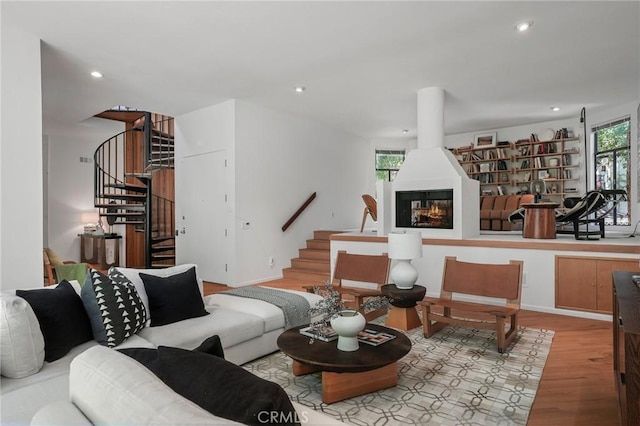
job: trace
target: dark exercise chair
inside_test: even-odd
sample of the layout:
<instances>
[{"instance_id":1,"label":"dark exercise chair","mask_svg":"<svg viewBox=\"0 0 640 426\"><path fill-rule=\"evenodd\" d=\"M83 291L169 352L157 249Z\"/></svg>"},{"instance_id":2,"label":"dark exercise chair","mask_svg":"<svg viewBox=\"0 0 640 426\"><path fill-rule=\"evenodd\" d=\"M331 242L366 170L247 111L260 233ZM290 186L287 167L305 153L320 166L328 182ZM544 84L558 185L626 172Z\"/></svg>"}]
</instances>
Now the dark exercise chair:
<instances>
[{"instance_id":1,"label":"dark exercise chair","mask_svg":"<svg viewBox=\"0 0 640 426\"><path fill-rule=\"evenodd\" d=\"M605 234L604 217L619 203L626 200L626 191L622 190L597 190L588 192L581 198L573 197L565 199L564 204L569 210L564 213L556 212L556 221L557 233L562 234L573 234L576 239L588 238L591 236L599 236L596 238L604 238ZM515 211L507 218L511 223L520 220L524 220L524 208ZM591 231L589 229L589 224L597 224L599 229ZM585 229L580 229L581 225L584 225ZM569 225L573 229L566 229Z\"/></svg>"}]
</instances>

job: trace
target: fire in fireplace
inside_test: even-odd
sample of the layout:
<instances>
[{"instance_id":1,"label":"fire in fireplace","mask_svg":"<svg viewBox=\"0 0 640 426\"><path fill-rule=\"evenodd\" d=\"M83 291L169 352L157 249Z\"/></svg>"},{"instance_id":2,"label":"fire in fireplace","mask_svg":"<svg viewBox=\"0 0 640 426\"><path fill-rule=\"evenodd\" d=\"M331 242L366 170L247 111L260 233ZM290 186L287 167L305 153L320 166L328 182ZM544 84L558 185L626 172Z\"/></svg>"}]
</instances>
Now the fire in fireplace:
<instances>
[{"instance_id":1,"label":"fire in fireplace","mask_svg":"<svg viewBox=\"0 0 640 426\"><path fill-rule=\"evenodd\" d=\"M440 189L436 190L430 190L396 191L396 227L401 228L408 228L453 229L453 189Z\"/></svg>"}]
</instances>

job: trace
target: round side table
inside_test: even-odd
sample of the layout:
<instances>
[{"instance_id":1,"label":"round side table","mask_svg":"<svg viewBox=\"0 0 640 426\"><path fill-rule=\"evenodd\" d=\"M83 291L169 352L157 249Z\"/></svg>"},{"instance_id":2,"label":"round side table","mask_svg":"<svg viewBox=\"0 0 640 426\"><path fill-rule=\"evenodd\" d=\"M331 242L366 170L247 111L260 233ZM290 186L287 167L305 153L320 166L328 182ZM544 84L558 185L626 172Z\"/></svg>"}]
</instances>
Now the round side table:
<instances>
[{"instance_id":1,"label":"round side table","mask_svg":"<svg viewBox=\"0 0 640 426\"><path fill-rule=\"evenodd\" d=\"M394 284L389 284L381 286L380 293L390 299L391 308L386 321L387 326L405 330L409 330L418 327L422 325L416 309L417 302L423 299L426 293L425 286L415 285L410 289L400 289Z\"/></svg>"}]
</instances>

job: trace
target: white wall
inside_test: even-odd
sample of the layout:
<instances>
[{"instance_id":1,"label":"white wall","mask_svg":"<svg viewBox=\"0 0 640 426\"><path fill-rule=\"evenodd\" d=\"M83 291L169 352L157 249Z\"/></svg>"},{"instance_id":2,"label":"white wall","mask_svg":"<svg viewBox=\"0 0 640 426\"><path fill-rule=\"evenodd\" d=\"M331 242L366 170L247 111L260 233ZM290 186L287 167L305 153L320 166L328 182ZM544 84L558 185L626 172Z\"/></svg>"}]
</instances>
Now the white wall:
<instances>
[{"instance_id":1,"label":"white wall","mask_svg":"<svg viewBox=\"0 0 640 426\"><path fill-rule=\"evenodd\" d=\"M97 215L97 210L94 206L94 165L93 158L95 150L102 142L124 130L124 123L108 120L100 120L91 130L80 135L69 134L63 135L48 135L46 139L48 155L47 207L48 213L47 227L48 231L47 238L48 247L52 249L64 260L80 261L80 239L77 235L83 232L85 213ZM80 157L86 157L92 159L90 163L80 162ZM122 233L125 227L115 227L114 232ZM103 220L105 231L109 230L106 220ZM121 255L120 260L124 260L125 256ZM121 245L121 254L125 248Z\"/></svg>"},{"instance_id":2,"label":"white wall","mask_svg":"<svg viewBox=\"0 0 640 426\"><path fill-rule=\"evenodd\" d=\"M312 231L320 229L359 229L364 206L361 195L368 191L367 177L371 170L368 141L339 132L310 120L282 113L245 102L238 102L236 128L236 190L235 197L236 211L234 227L236 234L237 248L236 283L241 284L253 283L268 278L280 277L282 269L290 266L290 259L298 256L298 248L304 247L306 240L312 238ZM282 232L281 227L314 191L317 197L287 231ZM241 229L243 220L251 223L251 229ZM274 266L269 266L269 257L274 257Z\"/></svg>"},{"instance_id":3,"label":"white wall","mask_svg":"<svg viewBox=\"0 0 640 426\"><path fill-rule=\"evenodd\" d=\"M215 253L217 249L226 255L225 263L229 264L229 269L224 284L235 282L234 272L235 258L235 237L230 223L234 213L235 187L234 174L235 114L235 101L229 101L175 117L175 150L176 154L175 171L176 229L180 232L176 239L176 263L197 263L197 257L193 257L193 253ZM226 177L223 184L227 199L226 207L218 209L216 217L208 219L225 222L228 232L227 238L220 241L209 241L199 235L197 229L188 229L191 218L184 219L182 212L189 211L192 206L185 206L189 199L185 182L189 181L184 173L198 173L198 170L184 170L183 159L197 156L225 150L227 159ZM219 182L203 182L202 185L219 185ZM216 245L216 250L212 250L212 245ZM224 281L218 278L217 282ZM184 228L186 233L181 233ZM212 279L205 276L204 279Z\"/></svg>"},{"instance_id":4,"label":"white wall","mask_svg":"<svg viewBox=\"0 0 640 426\"><path fill-rule=\"evenodd\" d=\"M176 117L176 154L178 159L219 150L226 150L228 161L226 185L228 201L226 214L211 220L226 220L228 234L225 241L201 241L188 235L180 235L177 240L178 263L189 262L183 255L193 250L212 251L212 245L224 245L227 249L227 285L239 286L281 277L282 269L290 266L290 261L312 236L312 230L358 228L364 206L360 196L367 191L367 173L371 173L368 141L341 133L309 120L267 109L247 102L230 101ZM280 228L313 192L317 192L317 198L284 234ZM180 212L186 199L182 187L182 171L179 160L176 164L176 211ZM243 222L249 222L250 226L243 230ZM269 265L269 257L274 259L273 265Z\"/></svg>"},{"instance_id":5,"label":"white wall","mask_svg":"<svg viewBox=\"0 0 640 426\"><path fill-rule=\"evenodd\" d=\"M35 287L43 284L43 266L42 259L43 237L42 130L40 50L40 40L32 35L24 33L12 27L3 16L1 27L1 106L0 183L1 204L0 209L0 289Z\"/></svg>"}]
</instances>

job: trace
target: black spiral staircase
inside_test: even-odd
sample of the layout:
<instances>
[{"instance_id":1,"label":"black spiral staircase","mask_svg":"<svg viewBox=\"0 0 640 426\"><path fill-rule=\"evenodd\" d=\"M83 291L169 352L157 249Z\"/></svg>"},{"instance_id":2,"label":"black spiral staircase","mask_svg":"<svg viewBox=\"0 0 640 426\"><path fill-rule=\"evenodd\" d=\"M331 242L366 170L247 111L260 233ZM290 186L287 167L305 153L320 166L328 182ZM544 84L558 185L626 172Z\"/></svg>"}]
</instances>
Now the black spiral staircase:
<instances>
[{"instance_id":1,"label":"black spiral staircase","mask_svg":"<svg viewBox=\"0 0 640 426\"><path fill-rule=\"evenodd\" d=\"M109 225L109 233L113 226L129 226L126 232L144 233L144 268L167 267L175 264L175 227L174 200L157 194L154 190L154 179L162 175L162 171L174 169L174 151L173 118L162 116L147 112L142 112L143 116L134 122L129 129L103 142L96 150L94 156L94 205L98 209L101 220Z\"/></svg>"}]
</instances>

